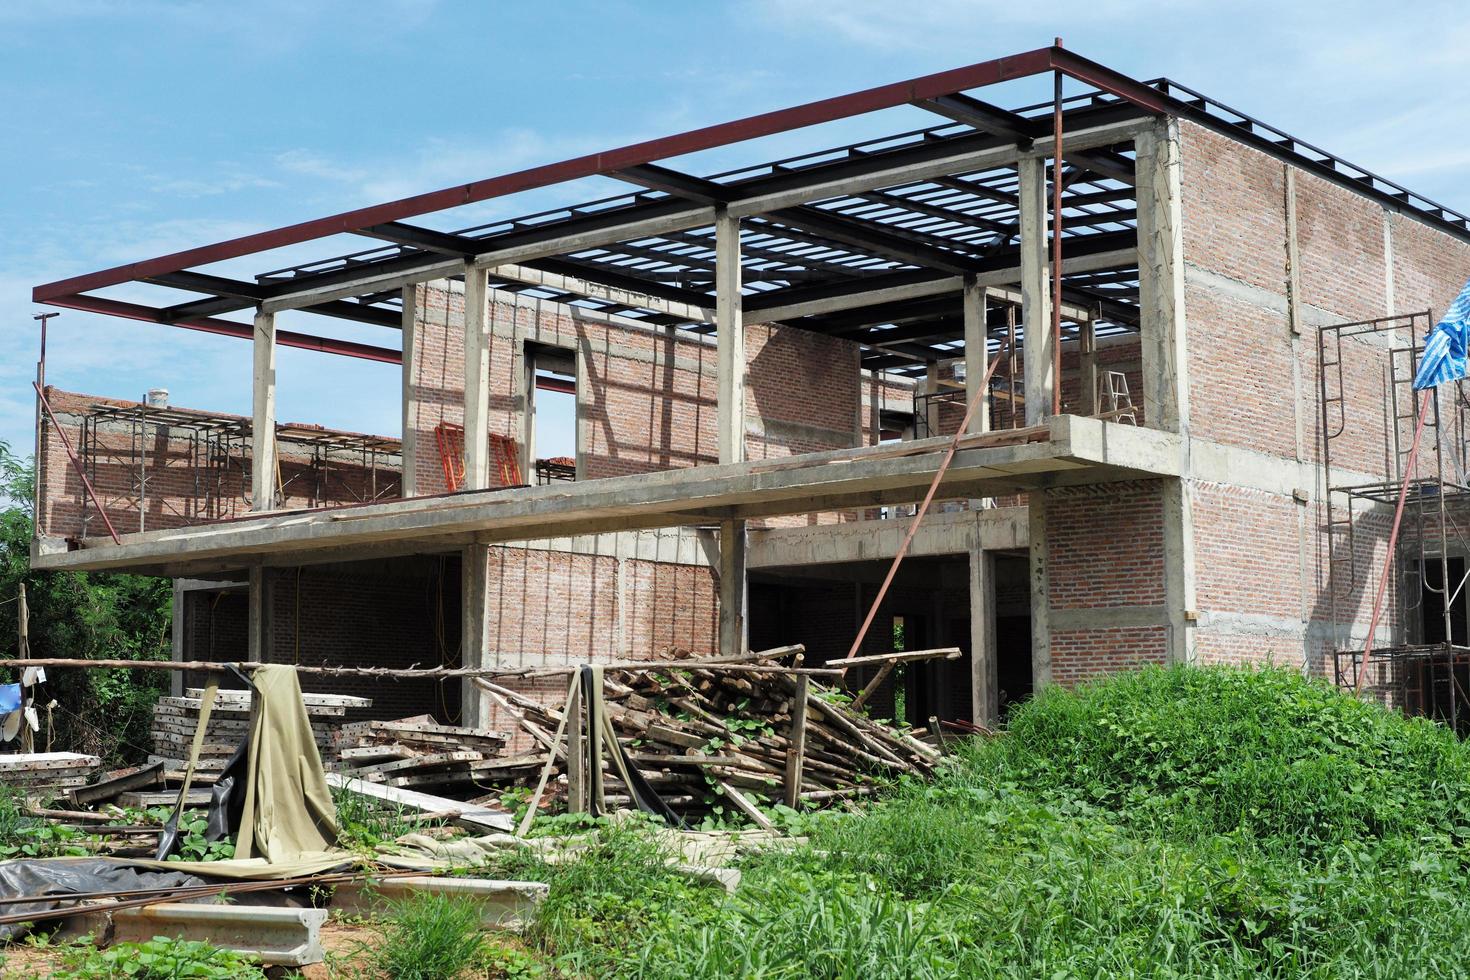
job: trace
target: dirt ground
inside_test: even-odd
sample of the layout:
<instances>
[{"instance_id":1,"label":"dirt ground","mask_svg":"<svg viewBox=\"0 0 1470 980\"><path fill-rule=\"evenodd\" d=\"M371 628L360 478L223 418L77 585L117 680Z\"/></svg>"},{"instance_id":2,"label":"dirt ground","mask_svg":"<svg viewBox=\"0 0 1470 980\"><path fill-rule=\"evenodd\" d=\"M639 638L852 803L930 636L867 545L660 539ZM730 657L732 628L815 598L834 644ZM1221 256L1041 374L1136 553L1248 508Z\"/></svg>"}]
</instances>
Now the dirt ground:
<instances>
[{"instance_id":1,"label":"dirt ground","mask_svg":"<svg viewBox=\"0 0 1470 980\"><path fill-rule=\"evenodd\" d=\"M271 970L271 976L299 976L306 980L369 980L375 975L367 968L374 944L381 941L382 930L371 922L345 921L329 918L321 933L325 956L324 962L303 967L296 973L286 970ZM0 979L49 977L62 967L67 947L61 945L35 944L24 941L0 947ZM496 941L508 945L517 945L516 939L509 934L496 934Z\"/></svg>"}]
</instances>

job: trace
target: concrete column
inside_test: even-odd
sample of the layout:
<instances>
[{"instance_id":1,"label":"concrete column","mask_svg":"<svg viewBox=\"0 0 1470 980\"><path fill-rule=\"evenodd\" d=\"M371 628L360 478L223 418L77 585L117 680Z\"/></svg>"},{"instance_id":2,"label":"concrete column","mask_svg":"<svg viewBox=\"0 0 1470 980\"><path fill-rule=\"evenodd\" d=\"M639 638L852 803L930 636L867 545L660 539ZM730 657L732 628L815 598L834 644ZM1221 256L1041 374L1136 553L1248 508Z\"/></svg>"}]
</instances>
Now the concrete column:
<instances>
[{"instance_id":1,"label":"concrete column","mask_svg":"<svg viewBox=\"0 0 1470 980\"><path fill-rule=\"evenodd\" d=\"M415 388L417 371L416 333L417 307L416 299L417 287L411 284L402 289L402 310L401 325L402 343L401 441L402 461L401 492L404 499L417 495L415 462L416 456L419 403Z\"/></svg>"},{"instance_id":2,"label":"concrete column","mask_svg":"<svg viewBox=\"0 0 1470 980\"><path fill-rule=\"evenodd\" d=\"M1191 633L1197 619L1196 603L1194 546L1192 527L1192 506L1188 480L1167 480L1162 493L1165 605L1168 630L1166 656L1170 663L1189 663L1194 661L1194 646Z\"/></svg>"},{"instance_id":3,"label":"concrete column","mask_svg":"<svg viewBox=\"0 0 1470 980\"><path fill-rule=\"evenodd\" d=\"M464 387L464 425L465 471L462 489L483 489L489 486L489 451L488 440L490 341L486 271L467 265L465 270L464 319L465 382Z\"/></svg>"},{"instance_id":4,"label":"concrete column","mask_svg":"<svg viewBox=\"0 0 1470 980\"><path fill-rule=\"evenodd\" d=\"M277 486L276 463L276 330L274 314L257 312L254 322L252 403L252 434L251 511L269 511L275 508Z\"/></svg>"},{"instance_id":5,"label":"concrete column","mask_svg":"<svg viewBox=\"0 0 1470 980\"><path fill-rule=\"evenodd\" d=\"M721 210L716 214L716 258L719 462L723 463L745 462L745 407L746 359L741 287L740 221ZM747 588L747 538L745 521L722 521L720 528L720 588L719 633L720 653L727 655L744 653L747 646L746 600Z\"/></svg>"},{"instance_id":6,"label":"concrete column","mask_svg":"<svg viewBox=\"0 0 1470 980\"><path fill-rule=\"evenodd\" d=\"M1150 427L1188 434L1188 397L1179 143L1177 121L1169 118L1136 136L1137 222L1140 280L1140 333L1145 424Z\"/></svg>"},{"instance_id":7,"label":"concrete column","mask_svg":"<svg viewBox=\"0 0 1470 980\"><path fill-rule=\"evenodd\" d=\"M269 587L271 577L268 568L254 564L249 570L247 622L247 661L265 663L272 662L272 647L270 635L271 618Z\"/></svg>"},{"instance_id":8,"label":"concrete column","mask_svg":"<svg viewBox=\"0 0 1470 980\"><path fill-rule=\"evenodd\" d=\"M963 289L963 327L966 358L965 362L966 394L967 404L974 401L986 386L983 382L986 369L988 365L986 296L984 287L978 284L973 276L966 276ZM985 432L991 429L989 398L982 399L969 424L968 432Z\"/></svg>"},{"instance_id":9,"label":"concrete column","mask_svg":"<svg viewBox=\"0 0 1470 980\"><path fill-rule=\"evenodd\" d=\"M461 666L468 668L483 667L490 663L488 629L490 612L488 573L489 546L476 544L465 546L461 552L462 642ZM468 677L461 682L461 712L460 725L470 727L483 727L488 717L487 699Z\"/></svg>"},{"instance_id":10,"label":"concrete column","mask_svg":"<svg viewBox=\"0 0 1470 980\"><path fill-rule=\"evenodd\" d=\"M1020 160L1017 165L1019 181L1020 257L1021 292L1022 298L1025 417L1026 425L1041 424L1052 415L1054 376L1054 340L1051 329L1051 293L1047 232L1047 213L1045 159L1037 157Z\"/></svg>"},{"instance_id":11,"label":"concrete column","mask_svg":"<svg viewBox=\"0 0 1470 980\"><path fill-rule=\"evenodd\" d=\"M932 397L925 400L925 419L926 437L931 438L941 434L940 429L941 419L939 402ZM925 381L923 392L928 395L935 395L940 391L938 363L930 360L926 365Z\"/></svg>"},{"instance_id":12,"label":"concrete column","mask_svg":"<svg viewBox=\"0 0 1470 980\"><path fill-rule=\"evenodd\" d=\"M1099 411L1098 397L1099 377L1096 343L1095 322L1088 318L1080 324L1079 340L1080 398L1078 413L1087 416L1096 415Z\"/></svg>"},{"instance_id":13,"label":"concrete column","mask_svg":"<svg viewBox=\"0 0 1470 980\"><path fill-rule=\"evenodd\" d=\"M1033 689L1038 693L1052 681L1047 525L1043 490L1034 490L1028 494L1029 569L1031 621Z\"/></svg>"},{"instance_id":14,"label":"concrete column","mask_svg":"<svg viewBox=\"0 0 1470 980\"><path fill-rule=\"evenodd\" d=\"M720 575L719 635L720 655L743 654L747 650L748 634L746 613L747 591L747 535L745 521L724 521L720 526L719 571Z\"/></svg>"},{"instance_id":15,"label":"concrete column","mask_svg":"<svg viewBox=\"0 0 1470 980\"><path fill-rule=\"evenodd\" d=\"M176 663L184 660L184 640L186 632L186 594L181 585L180 581L176 579L173 583L172 596L171 637L171 659ZM183 682L183 672L178 670L170 670L170 696L181 697L184 689Z\"/></svg>"},{"instance_id":16,"label":"concrete column","mask_svg":"<svg viewBox=\"0 0 1470 980\"><path fill-rule=\"evenodd\" d=\"M716 217L716 252L718 393L717 391L719 461L723 463L745 462L745 399L746 361L741 286L740 220L720 210Z\"/></svg>"},{"instance_id":17,"label":"concrete column","mask_svg":"<svg viewBox=\"0 0 1470 980\"><path fill-rule=\"evenodd\" d=\"M993 726L998 719L998 683L995 628L994 557L979 547L973 547L969 557L969 583L970 639L972 691L972 720L975 724Z\"/></svg>"}]
</instances>

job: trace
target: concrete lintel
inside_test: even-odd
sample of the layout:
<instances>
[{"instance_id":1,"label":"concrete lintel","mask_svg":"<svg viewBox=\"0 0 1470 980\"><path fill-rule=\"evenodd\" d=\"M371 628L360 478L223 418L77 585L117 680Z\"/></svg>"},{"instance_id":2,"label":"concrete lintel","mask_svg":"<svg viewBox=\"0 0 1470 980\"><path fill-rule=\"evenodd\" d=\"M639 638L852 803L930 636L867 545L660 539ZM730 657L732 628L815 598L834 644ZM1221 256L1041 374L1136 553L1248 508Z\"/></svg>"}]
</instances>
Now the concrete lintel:
<instances>
[{"instance_id":1,"label":"concrete lintel","mask_svg":"<svg viewBox=\"0 0 1470 980\"><path fill-rule=\"evenodd\" d=\"M751 531L749 562L751 568L775 568L892 559L912 522L912 518L892 518L793 528L776 528ZM915 557L970 553L977 550L1023 550L1028 546L1026 507L1011 507L927 514L910 545L908 555Z\"/></svg>"},{"instance_id":2,"label":"concrete lintel","mask_svg":"<svg viewBox=\"0 0 1470 980\"><path fill-rule=\"evenodd\" d=\"M1160 605L1104 607L1080 609L1051 607L1048 613L1051 629L1057 631L1147 627L1168 625L1168 611L1166 606Z\"/></svg>"}]
</instances>

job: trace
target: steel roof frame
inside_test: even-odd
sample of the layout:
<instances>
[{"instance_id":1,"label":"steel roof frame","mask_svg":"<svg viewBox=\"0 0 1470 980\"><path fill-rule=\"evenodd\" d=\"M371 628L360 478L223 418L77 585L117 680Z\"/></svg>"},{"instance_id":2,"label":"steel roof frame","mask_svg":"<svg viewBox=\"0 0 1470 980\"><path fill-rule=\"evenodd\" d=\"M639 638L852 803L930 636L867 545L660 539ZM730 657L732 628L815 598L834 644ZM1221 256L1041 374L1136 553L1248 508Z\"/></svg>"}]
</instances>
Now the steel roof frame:
<instances>
[{"instance_id":1,"label":"steel roof frame","mask_svg":"<svg viewBox=\"0 0 1470 980\"><path fill-rule=\"evenodd\" d=\"M217 315L255 307L286 308L303 295L311 312L388 327L399 327L398 286L456 272L465 261L521 267L694 308L712 308L714 241L706 231L717 206L745 215L747 310L790 308L804 297L856 294L898 284L919 284L999 268L1015 254L1015 171L997 167L965 170L959 161L994 147L1029 152L1051 134L1051 102L1011 111L973 97L967 90L1058 71L1095 89L1063 100L1068 134L1108 121L1165 114L1189 118L1470 240L1470 219L1164 78L1141 83L1057 45L279 228L34 287L33 301L240 337L252 336L252 327ZM1102 252L1133 234L1132 165L1124 145L1064 149L1063 233L1069 255ZM941 125L704 177L683 173L660 161L907 104L947 119ZM407 223L407 219L594 175L612 177L641 188L629 194L452 233ZM957 297L893 303L876 298L868 317L848 311L794 320L809 329L832 330L876 348L870 353L887 361L900 337L946 340L954 330ZM388 246L258 275L253 283L199 271L198 267L346 232L389 242ZM1093 308L1117 325L1136 318L1136 269L1123 266L1065 275L1067 302ZM537 293L656 324L690 323L673 314L523 281L507 280L498 288ZM280 330L279 344L396 363L401 353L391 348ZM157 308L93 295L94 290L138 281L204 296ZM910 162L917 177L874 188L863 183L863 174L893 173ZM926 348L909 345L907 355L923 358Z\"/></svg>"}]
</instances>

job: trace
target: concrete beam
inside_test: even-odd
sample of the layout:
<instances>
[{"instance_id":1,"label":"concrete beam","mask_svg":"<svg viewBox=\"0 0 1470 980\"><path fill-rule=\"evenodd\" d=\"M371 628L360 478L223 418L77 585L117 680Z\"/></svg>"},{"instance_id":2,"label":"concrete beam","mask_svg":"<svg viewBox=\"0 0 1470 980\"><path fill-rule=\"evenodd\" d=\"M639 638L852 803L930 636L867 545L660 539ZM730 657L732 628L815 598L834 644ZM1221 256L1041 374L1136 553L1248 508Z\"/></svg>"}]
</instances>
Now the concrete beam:
<instances>
[{"instance_id":1,"label":"concrete beam","mask_svg":"<svg viewBox=\"0 0 1470 980\"><path fill-rule=\"evenodd\" d=\"M751 530L748 560L751 569L789 569L892 559L912 522L911 518L893 518L797 527ZM1024 551L1027 547L1027 515L1024 506L944 513L931 511L915 533L907 552L908 556L964 555L979 551Z\"/></svg>"},{"instance_id":2,"label":"concrete beam","mask_svg":"<svg viewBox=\"0 0 1470 980\"><path fill-rule=\"evenodd\" d=\"M259 312L254 319L252 391L252 416L251 511L262 512L274 509L277 486L276 461L276 335L275 318L271 313Z\"/></svg>"},{"instance_id":3,"label":"concrete beam","mask_svg":"<svg viewBox=\"0 0 1470 980\"><path fill-rule=\"evenodd\" d=\"M79 550L66 550L65 542L38 541L32 551L33 568L95 570L169 566L175 573L224 561L238 569L276 554L397 543L405 550L441 551L446 541L489 543L649 527L687 525L919 499L952 439L941 437L903 445L837 450L782 459L681 469L561 485L393 501L347 508L268 515L253 519L124 535L117 546L108 539L86 539ZM1063 414L1050 421L1047 440L960 448L955 454L939 497L992 496L1048 485L1178 475L1181 452L1177 435ZM1000 433L968 439L1002 439Z\"/></svg>"},{"instance_id":4,"label":"concrete beam","mask_svg":"<svg viewBox=\"0 0 1470 980\"><path fill-rule=\"evenodd\" d=\"M1045 160L1038 157L1025 160L1018 165L1022 312L1024 327L1024 371L1025 419L1027 425L1041 424L1052 415L1054 376L1054 339L1051 329L1051 294L1047 234L1047 216Z\"/></svg>"},{"instance_id":5,"label":"concrete beam","mask_svg":"<svg viewBox=\"0 0 1470 980\"><path fill-rule=\"evenodd\" d=\"M745 323L775 322L862 308L868 306L961 292L967 277L953 276L898 286L885 287L867 292L806 301L752 311L745 316ZM1134 264L1137 260L1137 249L1127 248L1063 259L1063 268L1066 273L1079 273L1104 270ZM987 298L1019 304L1023 298L1020 289L1006 288L1023 280L1020 266L974 274L973 279L984 287ZM1093 315L1088 309L1064 302L1062 308L1064 317L1079 322Z\"/></svg>"},{"instance_id":6,"label":"concrete beam","mask_svg":"<svg viewBox=\"0 0 1470 980\"><path fill-rule=\"evenodd\" d=\"M464 451L465 469L461 489L486 489L489 485L489 450L488 429L490 374L490 321L486 273L466 265L464 303L464 356L465 372L463 399Z\"/></svg>"},{"instance_id":7,"label":"concrete beam","mask_svg":"<svg viewBox=\"0 0 1470 980\"><path fill-rule=\"evenodd\" d=\"M487 268L488 273L493 277L570 293L584 297L675 316L693 323L714 323L717 311L708 307L653 296L643 292L605 285L588 279L549 272L517 264L508 263Z\"/></svg>"},{"instance_id":8,"label":"concrete beam","mask_svg":"<svg viewBox=\"0 0 1470 980\"><path fill-rule=\"evenodd\" d=\"M1137 210L1140 287L1140 334L1145 424L1173 432L1188 432L1187 336L1185 310L1179 138L1177 121L1170 117L1139 133L1136 140Z\"/></svg>"},{"instance_id":9,"label":"concrete beam","mask_svg":"<svg viewBox=\"0 0 1470 980\"><path fill-rule=\"evenodd\" d=\"M387 903L400 901L418 894L452 897L472 901L480 910L483 928L518 930L529 922L536 908L549 892L549 886L541 882L429 876L425 875L349 882L334 887L331 900L332 909L365 915L380 913Z\"/></svg>"},{"instance_id":10,"label":"concrete beam","mask_svg":"<svg viewBox=\"0 0 1470 980\"><path fill-rule=\"evenodd\" d=\"M274 907L226 904L163 903L111 912L111 942L144 942L159 936L201 942L256 958L266 967L298 967L322 962L325 957L319 934L328 914L327 909Z\"/></svg>"}]
</instances>

